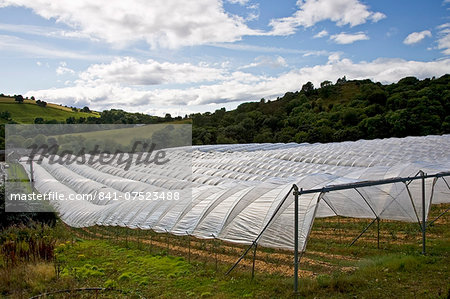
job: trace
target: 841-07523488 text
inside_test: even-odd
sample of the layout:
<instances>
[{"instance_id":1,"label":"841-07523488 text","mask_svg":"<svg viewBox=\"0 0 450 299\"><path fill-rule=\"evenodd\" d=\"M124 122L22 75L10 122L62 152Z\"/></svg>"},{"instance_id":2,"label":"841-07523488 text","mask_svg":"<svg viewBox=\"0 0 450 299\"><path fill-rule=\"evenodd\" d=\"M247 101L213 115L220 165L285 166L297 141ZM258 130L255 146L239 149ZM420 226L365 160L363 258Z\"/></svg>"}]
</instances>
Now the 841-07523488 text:
<instances>
[{"instance_id":1,"label":"841-07523488 text","mask_svg":"<svg viewBox=\"0 0 450 299\"><path fill-rule=\"evenodd\" d=\"M140 192L142 191L120 192L110 191L106 192L100 191L101 192L96 191L84 194L74 193L67 194L59 192L50 192L42 194L33 192L31 193L13 193L9 194L10 200L15 201L50 201L54 200L58 201L71 200L84 200L89 201L98 200L102 201L103 200L125 200L130 201L134 200L143 201L143 200L150 201L164 200L171 201L176 201L180 199L180 193L177 191L168 191Z\"/></svg>"},{"instance_id":2,"label":"841-07523488 text","mask_svg":"<svg viewBox=\"0 0 450 299\"><path fill-rule=\"evenodd\" d=\"M170 191L163 191L145 192L134 191L130 192L121 193L115 192L98 192L98 200L119 200L123 199L128 200L145 200L149 201L156 200L180 200L180 193L177 191L174 192Z\"/></svg>"}]
</instances>

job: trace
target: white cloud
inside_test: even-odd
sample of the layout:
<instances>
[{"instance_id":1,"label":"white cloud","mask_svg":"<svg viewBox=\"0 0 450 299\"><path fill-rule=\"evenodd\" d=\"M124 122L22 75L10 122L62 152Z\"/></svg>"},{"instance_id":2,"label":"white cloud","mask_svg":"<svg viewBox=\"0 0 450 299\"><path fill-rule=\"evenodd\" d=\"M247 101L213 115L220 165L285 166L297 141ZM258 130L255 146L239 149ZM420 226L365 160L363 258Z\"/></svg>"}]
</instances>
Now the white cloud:
<instances>
[{"instance_id":1,"label":"white cloud","mask_svg":"<svg viewBox=\"0 0 450 299\"><path fill-rule=\"evenodd\" d=\"M72 74L76 73L75 72L75 71L69 68L61 66L59 66L56 70L57 75Z\"/></svg>"},{"instance_id":2,"label":"white cloud","mask_svg":"<svg viewBox=\"0 0 450 299\"><path fill-rule=\"evenodd\" d=\"M398 28L394 27L392 27L386 32L386 36L389 37L391 37L397 34L398 34Z\"/></svg>"},{"instance_id":3,"label":"white cloud","mask_svg":"<svg viewBox=\"0 0 450 299\"><path fill-rule=\"evenodd\" d=\"M114 83L132 85L141 85L176 84L180 84L198 82L205 82L225 79L225 70L218 68L210 67L207 65L195 65L188 63L179 64L166 62L160 62L150 59L142 63L131 57L115 58L110 64L95 64L90 66L87 70L80 74L80 79L86 82L107 83Z\"/></svg>"},{"instance_id":4,"label":"white cloud","mask_svg":"<svg viewBox=\"0 0 450 299\"><path fill-rule=\"evenodd\" d=\"M330 52L325 50L304 50L288 48L273 47L267 46L261 46L245 44L234 44L229 43L225 44L216 44L213 46L227 49L239 51L244 51L262 53L267 53L290 54L297 54L305 56L304 57L316 55L314 56L326 56L330 54Z\"/></svg>"},{"instance_id":5,"label":"white cloud","mask_svg":"<svg viewBox=\"0 0 450 299\"><path fill-rule=\"evenodd\" d=\"M65 62L60 62L60 64L56 70L56 74L58 75L71 74L75 74L75 71L67 67L67 63Z\"/></svg>"},{"instance_id":6,"label":"white cloud","mask_svg":"<svg viewBox=\"0 0 450 299\"><path fill-rule=\"evenodd\" d=\"M315 35L314 36L313 38L321 38L327 36L328 36L328 31L324 30L321 31Z\"/></svg>"},{"instance_id":7,"label":"white cloud","mask_svg":"<svg viewBox=\"0 0 450 299\"><path fill-rule=\"evenodd\" d=\"M343 32L338 34L330 36L330 39L339 44L350 44L357 41L364 40L368 40L369 38L364 32L352 33L354 34L348 33Z\"/></svg>"},{"instance_id":8,"label":"white cloud","mask_svg":"<svg viewBox=\"0 0 450 299\"><path fill-rule=\"evenodd\" d=\"M438 29L442 29L450 27L450 23L445 23L443 24L442 24L436 27Z\"/></svg>"},{"instance_id":9,"label":"white cloud","mask_svg":"<svg viewBox=\"0 0 450 299\"><path fill-rule=\"evenodd\" d=\"M233 102L254 101L263 98L273 98L281 95L288 91L299 90L304 83L310 81L317 86L323 81L328 80L334 81L344 76L350 79L369 79L386 83L396 82L406 76L414 76L421 78L436 76L440 76L447 73L450 68L450 59L429 62L411 61L400 59L377 59L370 62L355 62L332 54L327 63L310 67L305 67L284 73L277 77L257 76L242 72L226 73L225 79L221 81L194 87L180 88L164 88L145 90L124 84L128 80L120 80L116 82L99 82L95 80L77 80L73 86L68 87L29 91L25 95L38 97L47 101L65 104L70 106L74 105L81 106L87 105L93 109L100 110L115 108L150 113L176 113L182 106L183 111L194 105L206 105L214 103L224 104Z\"/></svg>"},{"instance_id":10,"label":"white cloud","mask_svg":"<svg viewBox=\"0 0 450 299\"><path fill-rule=\"evenodd\" d=\"M334 22L339 26L350 25L351 27L365 23L369 20L376 22L386 17L383 13L370 11L368 6L362 3L358 0L300 0L296 3L300 10L296 11L293 16L273 20L269 23L273 28L272 34L277 35L289 35L294 33L296 28L300 26L306 27L310 27L321 21L330 20Z\"/></svg>"},{"instance_id":11,"label":"white cloud","mask_svg":"<svg viewBox=\"0 0 450 299\"><path fill-rule=\"evenodd\" d=\"M450 28L446 27L442 27L445 28L439 32L439 35L438 44L437 48L441 50L443 54L448 55L450 55Z\"/></svg>"},{"instance_id":12,"label":"white cloud","mask_svg":"<svg viewBox=\"0 0 450 299\"><path fill-rule=\"evenodd\" d=\"M334 54L329 55L328 60L328 64L334 63L339 61L341 57L341 54L339 53L332 53Z\"/></svg>"},{"instance_id":13,"label":"white cloud","mask_svg":"<svg viewBox=\"0 0 450 299\"><path fill-rule=\"evenodd\" d=\"M250 11L246 17L245 16L245 21L253 21L258 19L260 15L259 3L255 3L257 4L254 4L246 6L246 8L250 10Z\"/></svg>"},{"instance_id":14,"label":"white cloud","mask_svg":"<svg viewBox=\"0 0 450 299\"><path fill-rule=\"evenodd\" d=\"M403 43L407 45L410 45L418 43L427 37L431 37L432 35L430 31L428 30L423 30L425 31L418 32L414 32L410 34L404 39Z\"/></svg>"},{"instance_id":15,"label":"white cloud","mask_svg":"<svg viewBox=\"0 0 450 299\"><path fill-rule=\"evenodd\" d=\"M186 1L182 0L154 0L150 2L141 0L79 0L75 1L29 0L2 0L1 6L21 6L31 9L37 14L47 19L55 19L58 23L63 23L79 31L82 36L88 36L92 38L106 41L120 46L143 40L153 47L163 47L174 48L180 46L205 44L217 42L231 42L239 40L245 35L260 34L260 32L250 29L241 17L229 14L224 11L221 0Z\"/></svg>"},{"instance_id":16,"label":"white cloud","mask_svg":"<svg viewBox=\"0 0 450 299\"><path fill-rule=\"evenodd\" d=\"M371 14L369 18L372 22L377 22L387 17L386 16L386 15L380 12L376 12L372 14Z\"/></svg>"},{"instance_id":17,"label":"white cloud","mask_svg":"<svg viewBox=\"0 0 450 299\"><path fill-rule=\"evenodd\" d=\"M230 3L235 4L245 5L250 1L248 0L226 0Z\"/></svg>"},{"instance_id":18,"label":"white cloud","mask_svg":"<svg viewBox=\"0 0 450 299\"><path fill-rule=\"evenodd\" d=\"M50 27L32 25L16 24L12 24L0 23L0 30L5 31L17 33L35 35L48 37L61 38L90 38L90 36L82 33L83 32L74 31L56 30Z\"/></svg>"},{"instance_id":19,"label":"white cloud","mask_svg":"<svg viewBox=\"0 0 450 299\"><path fill-rule=\"evenodd\" d=\"M47 45L35 42L31 42L15 36L7 35L0 35L0 50L2 50L2 54L7 53L13 55L24 54L20 57L51 58L51 59L58 58L69 59L92 60L104 60L110 58L106 56L96 55L81 53L72 51L55 48Z\"/></svg>"},{"instance_id":20,"label":"white cloud","mask_svg":"<svg viewBox=\"0 0 450 299\"><path fill-rule=\"evenodd\" d=\"M273 68L279 68L288 66L284 58L280 56L274 57L264 56L260 56L255 59L255 62L249 64L241 67L238 69L245 69L250 68L263 66L267 66Z\"/></svg>"}]
</instances>

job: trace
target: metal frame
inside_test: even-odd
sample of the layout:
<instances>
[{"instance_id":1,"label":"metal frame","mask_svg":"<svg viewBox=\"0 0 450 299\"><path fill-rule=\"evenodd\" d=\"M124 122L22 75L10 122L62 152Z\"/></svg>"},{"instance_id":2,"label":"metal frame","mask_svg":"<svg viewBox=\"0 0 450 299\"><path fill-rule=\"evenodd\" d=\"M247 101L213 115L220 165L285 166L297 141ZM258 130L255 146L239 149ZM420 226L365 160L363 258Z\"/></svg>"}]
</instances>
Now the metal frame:
<instances>
[{"instance_id":1,"label":"metal frame","mask_svg":"<svg viewBox=\"0 0 450 299\"><path fill-rule=\"evenodd\" d=\"M436 221L450 210L450 208L448 208L443 212L430 222L429 221L428 226L432 226L435 221ZM442 177L441 178L444 182L448 188L449 189L450 189L450 185L449 184L445 179L446 178ZM436 182L437 180L439 178L436 178Z\"/></svg>"},{"instance_id":2,"label":"metal frame","mask_svg":"<svg viewBox=\"0 0 450 299\"><path fill-rule=\"evenodd\" d=\"M294 184L283 199L282 199L269 220L256 238L231 268L226 272L226 276L234 269L254 246L252 274L252 279L254 276L255 260L257 243L263 234L277 214L293 189L294 201L294 293L298 295L298 277L299 263L298 240L298 200L300 195L307 194L320 193L317 204L318 203L324 193L341 190L355 189L359 193L375 215L373 220L352 243L351 246L376 220L378 229L378 248L379 246L379 224L380 218L374 211L362 194L356 189L359 188L374 186L397 183L401 182L405 183L408 194L411 197L408 186L412 181L420 179L422 184L422 220L420 224L422 233L422 254L426 254L426 216L425 203L426 205L425 179L430 178L442 178L446 183L449 186L444 178L446 176L450 176L450 172L444 172L428 175L421 170L413 177L401 177L386 179L371 181L366 181L337 185L331 185L320 188L306 190L300 189ZM430 225L447 211L445 211L429 224ZM336 216L339 216L334 209L332 209ZM313 213L315 214L318 205ZM309 232L306 238L309 239ZM431 198L434 195L431 192ZM324 200L328 206L330 205ZM301 255L304 253L302 249ZM416 211L415 215L418 216ZM434 184L432 188L434 189ZM415 206L413 205L415 211Z\"/></svg>"}]
</instances>

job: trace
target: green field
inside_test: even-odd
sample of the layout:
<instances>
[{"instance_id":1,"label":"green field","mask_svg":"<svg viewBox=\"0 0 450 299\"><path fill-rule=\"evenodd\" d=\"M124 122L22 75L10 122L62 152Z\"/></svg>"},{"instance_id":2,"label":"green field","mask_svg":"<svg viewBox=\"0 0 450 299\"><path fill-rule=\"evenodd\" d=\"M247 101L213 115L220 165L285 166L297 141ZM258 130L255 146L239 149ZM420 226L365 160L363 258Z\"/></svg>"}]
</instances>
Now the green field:
<instances>
[{"instance_id":1,"label":"green field","mask_svg":"<svg viewBox=\"0 0 450 299\"><path fill-rule=\"evenodd\" d=\"M127 145L131 143L133 139L140 138L151 138L153 133L166 127L168 123L162 124L154 124L137 127L124 128L98 131L79 133L59 135L54 137L63 136L65 137L70 136L81 136L88 140L105 140L109 139L123 145Z\"/></svg>"},{"instance_id":2,"label":"green field","mask_svg":"<svg viewBox=\"0 0 450 299\"><path fill-rule=\"evenodd\" d=\"M12 298L25 298L39 294L58 292L46 298L287 298L295 298L292 289L292 252L259 247L256 256L256 270L254 279L251 275L252 259L250 253L230 275L224 274L238 258L246 247L215 240L206 240L155 233L151 231L114 227L69 228L60 223L56 227L31 229L13 228L3 231L0 236L2 251L0 262L0 295ZM301 298L421 298L448 298L450 290L450 216L448 212L427 229L427 255L421 255L421 235L417 223L405 223L393 221L381 221L380 248L377 248L377 230L373 226L352 247L348 245L367 224L369 220L338 217L316 219L306 253L301 259L299 289ZM39 235L39 240L44 240L43 248L54 253L40 259L34 256L23 240L31 240ZM432 206L430 220L448 208L449 204ZM21 251L20 255L8 255L14 242ZM15 256L16 264L11 263L11 256Z\"/></svg>"},{"instance_id":3,"label":"green field","mask_svg":"<svg viewBox=\"0 0 450 299\"><path fill-rule=\"evenodd\" d=\"M66 107L54 104L48 103L46 107L41 107L36 105L35 101L30 100L26 100L21 104L15 102L14 98L6 97L0 97L0 112L6 111L10 112L12 120L18 123L34 123L35 118L39 117L44 119L44 121L53 120L60 122L66 121L67 118L72 117L77 119L83 117L85 118L90 117L100 117L97 112L88 113L80 112L75 112ZM7 121L0 118L0 122L4 123Z\"/></svg>"}]
</instances>

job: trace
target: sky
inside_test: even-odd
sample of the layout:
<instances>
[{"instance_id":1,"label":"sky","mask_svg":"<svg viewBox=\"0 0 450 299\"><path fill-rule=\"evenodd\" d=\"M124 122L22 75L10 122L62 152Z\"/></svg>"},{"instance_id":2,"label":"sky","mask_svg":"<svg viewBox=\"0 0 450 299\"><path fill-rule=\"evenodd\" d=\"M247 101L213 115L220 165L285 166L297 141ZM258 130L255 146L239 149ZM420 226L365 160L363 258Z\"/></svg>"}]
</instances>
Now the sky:
<instances>
[{"instance_id":1,"label":"sky","mask_svg":"<svg viewBox=\"0 0 450 299\"><path fill-rule=\"evenodd\" d=\"M368 79L385 84L393 83L406 76L414 76L421 79L450 73L450 0L365 0L301 0L297 1L209 0L58 0L0 0L0 94L18 94L68 106L82 107L87 106L94 110L117 109L163 116L167 113L177 116L199 112L214 111L221 108L233 109L243 102L275 99L287 92L300 90L303 84L310 81L317 87L325 80L335 81L344 76L348 79Z\"/></svg>"}]
</instances>

